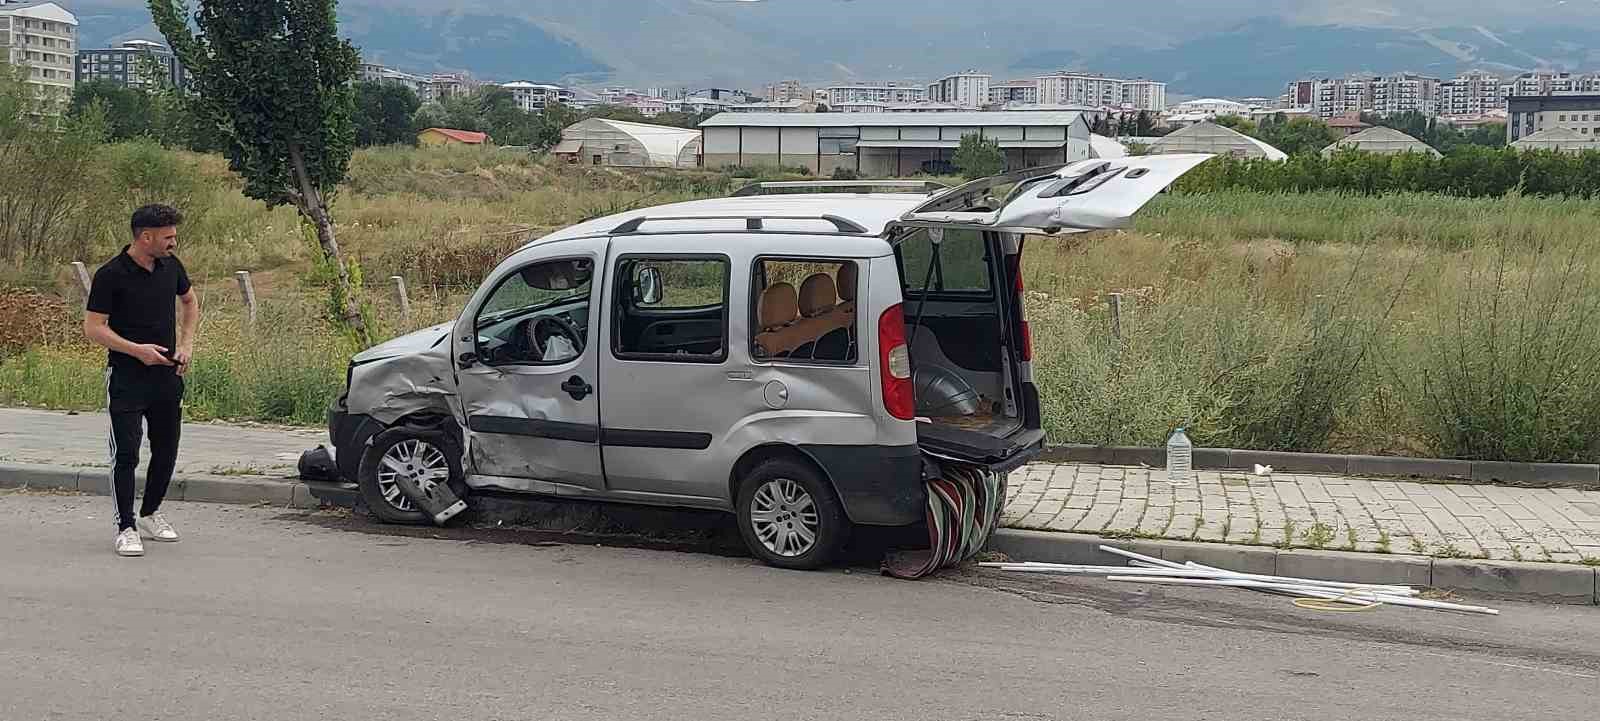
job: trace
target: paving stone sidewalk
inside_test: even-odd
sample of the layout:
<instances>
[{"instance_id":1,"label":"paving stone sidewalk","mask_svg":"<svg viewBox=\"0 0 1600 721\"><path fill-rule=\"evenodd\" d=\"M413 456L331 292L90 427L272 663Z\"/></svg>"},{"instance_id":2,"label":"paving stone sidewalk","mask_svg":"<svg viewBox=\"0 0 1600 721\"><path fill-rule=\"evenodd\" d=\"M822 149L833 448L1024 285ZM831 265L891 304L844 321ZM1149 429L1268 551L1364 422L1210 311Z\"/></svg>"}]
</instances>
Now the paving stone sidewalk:
<instances>
[{"instance_id":1,"label":"paving stone sidewalk","mask_svg":"<svg viewBox=\"0 0 1600 721\"><path fill-rule=\"evenodd\" d=\"M1600 561L1600 492L1415 482L1280 473L1266 477L1240 473L1197 472L1195 481L1170 483L1165 470L1080 464L1036 464L1017 471L1010 479L1003 523L1012 528L1080 533L1449 557L1562 562Z\"/></svg>"},{"instance_id":2,"label":"paving stone sidewalk","mask_svg":"<svg viewBox=\"0 0 1600 721\"><path fill-rule=\"evenodd\" d=\"M1576 562L1600 558L1600 493L1561 489L1542 490L1459 484L1437 484L1291 474L1267 477L1201 471L1193 483L1170 484L1164 470L1079 464L1034 464L1016 472L1010 479L1005 521L1012 528L1095 534L1350 550L1511 560ZM293 476L299 452L326 441L326 432L258 426L192 423L185 424L179 473L282 478ZM0 461L45 464L74 468L104 467L107 463L105 415L0 408Z\"/></svg>"}]
</instances>

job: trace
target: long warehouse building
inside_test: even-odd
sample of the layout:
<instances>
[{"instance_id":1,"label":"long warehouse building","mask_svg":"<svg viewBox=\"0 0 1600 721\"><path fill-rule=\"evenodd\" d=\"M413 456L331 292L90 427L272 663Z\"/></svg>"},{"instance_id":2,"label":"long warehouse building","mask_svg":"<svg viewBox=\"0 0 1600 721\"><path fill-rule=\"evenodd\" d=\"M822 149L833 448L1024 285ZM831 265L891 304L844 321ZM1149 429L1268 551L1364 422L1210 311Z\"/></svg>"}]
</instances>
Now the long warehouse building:
<instances>
[{"instance_id":1,"label":"long warehouse building","mask_svg":"<svg viewBox=\"0 0 1600 721\"><path fill-rule=\"evenodd\" d=\"M772 166L804 167L820 176L829 176L842 167L869 177L911 176L918 173L945 174L953 173L952 159L963 136L973 134L997 141L1006 155L1007 169L1019 169L1092 158L1090 129L1082 112L954 112L944 113L721 113L703 122L703 163L706 168Z\"/></svg>"}]
</instances>

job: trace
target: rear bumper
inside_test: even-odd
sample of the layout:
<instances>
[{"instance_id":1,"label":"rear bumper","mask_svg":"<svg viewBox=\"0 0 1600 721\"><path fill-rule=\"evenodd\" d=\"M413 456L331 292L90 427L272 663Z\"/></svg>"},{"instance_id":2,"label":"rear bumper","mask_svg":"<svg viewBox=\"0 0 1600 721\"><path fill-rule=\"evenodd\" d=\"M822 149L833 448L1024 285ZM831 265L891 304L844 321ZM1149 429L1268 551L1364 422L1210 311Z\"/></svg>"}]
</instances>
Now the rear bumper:
<instances>
[{"instance_id":1,"label":"rear bumper","mask_svg":"<svg viewBox=\"0 0 1600 721\"><path fill-rule=\"evenodd\" d=\"M919 446L862 446L806 445L800 447L819 464L831 480L849 518L854 524L880 526L905 526L922 521L926 518L927 498L923 472L923 459Z\"/></svg>"}]
</instances>

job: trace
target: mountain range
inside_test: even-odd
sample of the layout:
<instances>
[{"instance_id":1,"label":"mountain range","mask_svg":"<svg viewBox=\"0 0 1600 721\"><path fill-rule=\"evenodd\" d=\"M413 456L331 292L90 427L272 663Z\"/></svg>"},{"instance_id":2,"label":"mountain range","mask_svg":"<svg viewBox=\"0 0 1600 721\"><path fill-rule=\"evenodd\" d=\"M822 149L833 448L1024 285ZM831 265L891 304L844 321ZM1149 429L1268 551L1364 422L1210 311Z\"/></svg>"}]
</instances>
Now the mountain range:
<instances>
[{"instance_id":1,"label":"mountain range","mask_svg":"<svg viewBox=\"0 0 1600 721\"><path fill-rule=\"evenodd\" d=\"M516 79L659 86L756 88L787 77L813 83L853 80L927 80L972 67L1004 79L1069 68L1167 81L1173 94L1196 96L1275 95L1297 77L1412 71L1447 77L1471 68L1510 73L1534 69L1600 70L1600 0L1526 0L1514 6L1471 0L1280 0L1150 0L1137 4L1099 0L968 0L964 2L881 0L346 0L340 4L341 29L371 60L415 71L467 70L492 81ZM79 15L82 47L101 46L136 37L158 38L142 0L56 0Z\"/></svg>"}]
</instances>

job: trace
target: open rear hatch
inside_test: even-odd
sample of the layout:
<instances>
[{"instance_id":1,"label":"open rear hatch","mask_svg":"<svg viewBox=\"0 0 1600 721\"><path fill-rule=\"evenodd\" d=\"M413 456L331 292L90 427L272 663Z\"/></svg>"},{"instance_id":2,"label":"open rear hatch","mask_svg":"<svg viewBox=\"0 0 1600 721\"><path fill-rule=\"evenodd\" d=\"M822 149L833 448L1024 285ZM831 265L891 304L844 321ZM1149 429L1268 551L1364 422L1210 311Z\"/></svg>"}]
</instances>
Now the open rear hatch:
<instances>
[{"instance_id":1,"label":"open rear hatch","mask_svg":"<svg viewBox=\"0 0 1600 721\"><path fill-rule=\"evenodd\" d=\"M1207 159L1210 155L1168 155L1084 161L1064 166L1021 171L975 181L939 194L904 216L890 231L900 268L917 403L919 444L926 450L1005 471L1025 463L1042 451L1045 440L1032 366L1031 333L1022 310L1021 256L1024 237L1128 227L1134 214L1178 178Z\"/></svg>"}]
</instances>

